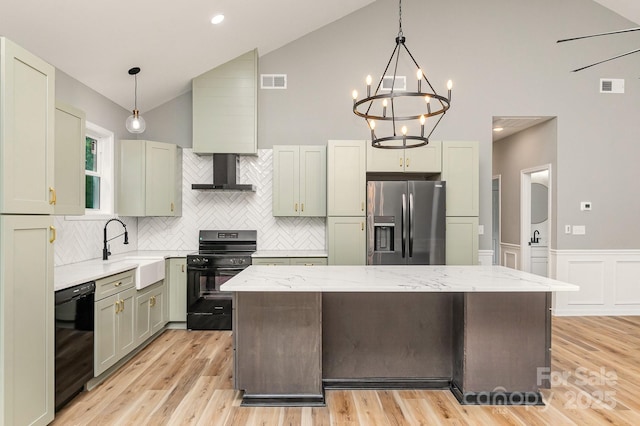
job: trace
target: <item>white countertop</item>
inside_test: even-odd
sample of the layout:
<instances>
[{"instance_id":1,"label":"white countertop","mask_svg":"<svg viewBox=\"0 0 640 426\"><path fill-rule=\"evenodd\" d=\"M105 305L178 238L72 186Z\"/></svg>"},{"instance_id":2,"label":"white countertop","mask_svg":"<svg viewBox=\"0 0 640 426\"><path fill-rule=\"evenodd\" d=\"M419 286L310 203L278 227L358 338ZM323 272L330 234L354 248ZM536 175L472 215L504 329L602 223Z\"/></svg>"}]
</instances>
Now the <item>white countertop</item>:
<instances>
[{"instance_id":1,"label":"white countertop","mask_svg":"<svg viewBox=\"0 0 640 426\"><path fill-rule=\"evenodd\" d=\"M323 257L328 257L327 251L321 250L258 250L252 254L252 258L300 258Z\"/></svg>"},{"instance_id":2,"label":"white countertop","mask_svg":"<svg viewBox=\"0 0 640 426\"><path fill-rule=\"evenodd\" d=\"M129 263L122 261L127 257L133 256L142 257L161 257L165 258L180 257L184 257L194 251L133 251L110 256L108 261L104 261L100 258L90 260L76 263L59 266L54 268L54 290L57 291L74 286L136 268L138 264L134 262Z\"/></svg>"},{"instance_id":3,"label":"white countertop","mask_svg":"<svg viewBox=\"0 0 640 426\"><path fill-rule=\"evenodd\" d=\"M579 286L500 266L451 266L409 265L343 266L268 266L252 265L220 286L222 291L245 292L532 292L579 291Z\"/></svg>"}]
</instances>

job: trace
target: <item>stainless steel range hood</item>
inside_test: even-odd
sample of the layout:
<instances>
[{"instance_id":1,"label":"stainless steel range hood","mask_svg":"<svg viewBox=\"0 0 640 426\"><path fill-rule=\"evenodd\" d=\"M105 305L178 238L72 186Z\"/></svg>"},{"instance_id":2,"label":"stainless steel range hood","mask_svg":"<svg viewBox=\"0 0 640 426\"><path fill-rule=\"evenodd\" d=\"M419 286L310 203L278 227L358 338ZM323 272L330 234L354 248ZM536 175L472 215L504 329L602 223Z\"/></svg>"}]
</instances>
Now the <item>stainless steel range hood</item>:
<instances>
[{"instance_id":1,"label":"stainless steel range hood","mask_svg":"<svg viewBox=\"0 0 640 426\"><path fill-rule=\"evenodd\" d=\"M237 183L236 170L238 161L238 155L234 154L213 154L213 183L199 184L192 184L192 189L197 190L231 191L251 191L255 192L255 187L251 184L241 184Z\"/></svg>"}]
</instances>

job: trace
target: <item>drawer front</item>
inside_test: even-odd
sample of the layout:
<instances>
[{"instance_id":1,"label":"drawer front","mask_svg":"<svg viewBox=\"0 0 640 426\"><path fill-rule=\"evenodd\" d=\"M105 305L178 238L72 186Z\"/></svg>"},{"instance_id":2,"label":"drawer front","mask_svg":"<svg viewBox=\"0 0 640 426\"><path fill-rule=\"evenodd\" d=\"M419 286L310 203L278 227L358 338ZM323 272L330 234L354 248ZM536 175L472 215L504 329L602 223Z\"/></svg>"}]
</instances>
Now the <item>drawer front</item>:
<instances>
[{"instance_id":1,"label":"drawer front","mask_svg":"<svg viewBox=\"0 0 640 426\"><path fill-rule=\"evenodd\" d=\"M135 287L135 269L128 271L96 280L96 287L95 300L97 301L122 291Z\"/></svg>"},{"instance_id":2,"label":"drawer front","mask_svg":"<svg viewBox=\"0 0 640 426\"><path fill-rule=\"evenodd\" d=\"M266 258L253 258L252 261L252 265L289 265L290 263L290 259L285 257L281 258L268 258L264 257Z\"/></svg>"},{"instance_id":3,"label":"drawer front","mask_svg":"<svg viewBox=\"0 0 640 426\"><path fill-rule=\"evenodd\" d=\"M313 257L311 258L292 258L291 261L291 265L305 266L309 266L326 265L328 264L327 259L328 258L320 257Z\"/></svg>"}]
</instances>

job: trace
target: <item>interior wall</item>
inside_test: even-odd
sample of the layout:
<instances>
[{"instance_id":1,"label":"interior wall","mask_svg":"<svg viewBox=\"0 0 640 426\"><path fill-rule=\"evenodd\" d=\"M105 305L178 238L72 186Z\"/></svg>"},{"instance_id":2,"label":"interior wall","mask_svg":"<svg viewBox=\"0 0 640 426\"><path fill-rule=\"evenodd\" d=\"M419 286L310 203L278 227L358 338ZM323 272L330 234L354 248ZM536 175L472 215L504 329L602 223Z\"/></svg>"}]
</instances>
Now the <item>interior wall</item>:
<instances>
[{"instance_id":1,"label":"interior wall","mask_svg":"<svg viewBox=\"0 0 640 426\"><path fill-rule=\"evenodd\" d=\"M557 225L556 204L557 206L557 182L555 178L557 141L557 119L552 119L499 140L493 144L493 175L501 175L501 225L501 242L520 245L520 203L521 175L522 170L548 164L552 166L552 229L550 229L550 247L555 248L557 237L556 229Z\"/></svg>"},{"instance_id":2,"label":"interior wall","mask_svg":"<svg viewBox=\"0 0 640 426\"><path fill-rule=\"evenodd\" d=\"M634 212L640 211L640 197L625 197L635 192L636 159L640 157L640 146L637 142L640 124L636 117L640 104L639 55L630 56L577 73L570 73L572 69L637 48L637 34L625 34L558 45L556 39L638 26L590 0L539 0L535 1L487 0L480 2L440 2L433 0L404 0L403 28L407 45L435 88L443 90L448 78L454 81L452 107L433 136L434 140L478 140L480 144L480 222L486 229L479 242L481 250L491 249L491 199L492 147L491 120L493 116L554 116L559 117L556 179L558 224L582 224L587 226L587 236L558 235L558 249L579 249L640 248L640 227L635 226ZM358 89L362 94L366 74L379 77L391 53L398 30L398 3L391 0L378 1L262 57L258 65L261 73L287 73L288 90L259 90L258 147L269 148L276 144L324 144L329 139L368 139L369 133L364 123L352 113L351 90ZM625 95L600 94L598 90L600 77L625 78ZM162 127L189 126L191 121L162 114ZM588 216L579 211L579 202L587 200L595 204Z\"/></svg>"}]
</instances>

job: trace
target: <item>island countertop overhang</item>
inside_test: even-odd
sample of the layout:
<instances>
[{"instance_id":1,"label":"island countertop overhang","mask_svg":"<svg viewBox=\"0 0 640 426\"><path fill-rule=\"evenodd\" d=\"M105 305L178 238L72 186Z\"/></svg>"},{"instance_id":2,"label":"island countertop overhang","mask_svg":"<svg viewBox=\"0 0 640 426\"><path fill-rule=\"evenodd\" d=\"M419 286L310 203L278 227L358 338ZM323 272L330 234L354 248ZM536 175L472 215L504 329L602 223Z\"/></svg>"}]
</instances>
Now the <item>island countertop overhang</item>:
<instances>
[{"instance_id":1,"label":"island countertop overhang","mask_svg":"<svg viewBox=\"0 0 640 426\"><path fill-rule=\"evenodd\" d=\"M252 265L235 276L221 286L221 291L236 292L428 292L538 292L579 291L579 286L501 266L406 265L328 266L272 266Z\"/></svg>"}]
</instances>

